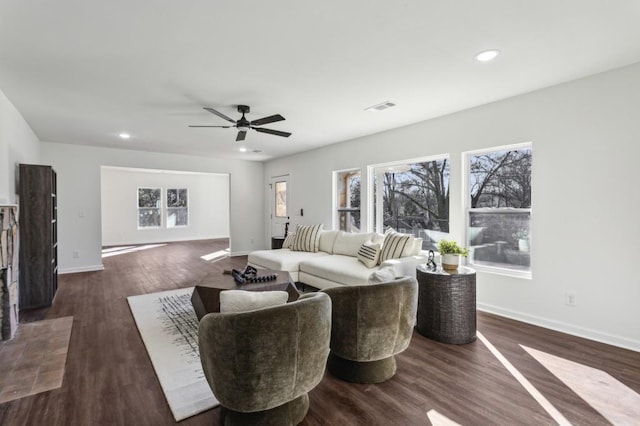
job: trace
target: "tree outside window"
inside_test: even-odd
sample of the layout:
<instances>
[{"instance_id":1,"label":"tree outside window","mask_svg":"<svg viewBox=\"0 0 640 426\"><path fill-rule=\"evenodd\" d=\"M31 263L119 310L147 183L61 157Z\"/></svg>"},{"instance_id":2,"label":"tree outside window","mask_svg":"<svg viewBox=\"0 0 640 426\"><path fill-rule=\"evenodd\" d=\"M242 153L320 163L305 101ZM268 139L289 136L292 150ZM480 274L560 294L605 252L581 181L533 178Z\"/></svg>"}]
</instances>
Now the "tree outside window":
<instances>
[{"instance_id":1,"label":"tree outside window","mask_svg":"<svg viewBox=\"0 0 640 426\"><path fill-rule=\"evenodd\" d=\"M416 160L402 164L395 164L375 167L374 196L374 206L376 230L381 233L388 228L392 228L400 232L412 234L419 238L423 238L423 249L435 249L439 240L447 237L449 232L449 180L450 174L448 157L441 157L432 159Z\"/></svg>"},{"instance_id":2,"label":"tree outside window","mask_svg":"<svg viewBox=\"0 0 640 426\"><path fill-rule=\"evenodd\" d=\"M471 253L469 260L472 264L476 265L522 272L530 275L531 249L530 233L531 211L531 180L532 148L530 144L514 146L467 154L468 197L467 240Z\"/></svg>"},{"instance_id":3,"label":"tree outside window","mask_svg":"<svg viewBox=\"0 0 640 426\"><path fill-rule=\"evenodd\" d=\"M159 228L161 225L161 188L138 188L138 228Z\"/></svg>"},{"instance_id":4,"label":"tree outside window","mask_svg":"<svg viewBox=\"0 0 640 426\"><path fill-rule=\"evenodd\" d=\"M184 187L179 189L166 189L167 199L167 228L180 227L187 227L189 222L188 207L188 190Z\"/></svg>"}]
</instances>

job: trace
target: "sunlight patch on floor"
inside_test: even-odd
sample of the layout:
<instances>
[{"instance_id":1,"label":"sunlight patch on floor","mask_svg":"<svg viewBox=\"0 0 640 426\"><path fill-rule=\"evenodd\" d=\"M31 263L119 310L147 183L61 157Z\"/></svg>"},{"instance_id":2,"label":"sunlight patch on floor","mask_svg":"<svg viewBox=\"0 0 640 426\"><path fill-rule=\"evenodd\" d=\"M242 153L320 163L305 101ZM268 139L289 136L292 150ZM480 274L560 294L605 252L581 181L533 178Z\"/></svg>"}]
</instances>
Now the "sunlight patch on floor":
<instances>
[{"instance_id":1,"label":"sunlight patch on floor","mask_svg":"<svg viewBox=\"0 0 640 426\"><path fill-rule=\"evenodd\" d=\"M102 258L105 258L113 256L135 252L154 248L159 247L165 246L168 244L148 244L150 245L132 246L113 247L102 249Z\"/></svg>"},{"instance_id":2,"label":"sunlight patch on floor","mask_svg":"<svg viewBox=\"0 0 640 426\"><path fill-rule=\"evenodd\" d=\"M524 350L610 422L616 425L623 425L640 424L640 395L604 371L565 359L521 345Z\"/></svg>"},{"instance_id":3,"label":"sunlight patch on floor","mask_svg":"<svg viewBox=\"0 0 640 426\"><path fill-rule=\"evenodd\" d=\"M436 411L437 410L433 410L427 411L427 415L432 426L462 426L458 423L457 423Z\"/></svg>"},{"instance_id":4,"label":"sunlight patch on floor","mask_svg":"<svg viewBox=\"0 0 640 426\"><path fill-rule=\"evenodd\" d=\"M483 334L477 331L478 338L503 365L525 389L559 425L563 426L566 425L570 426L571 424L526 378L494 347L484 336Z\"/></svg>"},{"instance_id":5,"label":"sunlight patch on floor","mask_svg":"<svg viewBox=\"0 0 640 426\"><path fill-rule=\"evenodd\" d=\"M229 256L230 254L230 248L226 248L226 249L203 255L200 258L206 261L211 261L216 262L214 261L220 260Z\"/></svg>"}]
</instances>

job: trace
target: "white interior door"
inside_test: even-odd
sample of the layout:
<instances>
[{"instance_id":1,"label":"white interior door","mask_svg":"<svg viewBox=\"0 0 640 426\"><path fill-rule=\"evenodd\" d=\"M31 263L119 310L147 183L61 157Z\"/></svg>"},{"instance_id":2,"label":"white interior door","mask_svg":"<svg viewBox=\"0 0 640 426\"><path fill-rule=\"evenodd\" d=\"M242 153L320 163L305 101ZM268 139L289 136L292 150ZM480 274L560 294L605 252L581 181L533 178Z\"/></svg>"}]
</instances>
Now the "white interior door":
<instances>
[{"instance_id":1,"label":"white interior door","mask_svg":"<svg viewBox=\"0 0 640 426\"><path fill-rule=\"evenodd\" d=\"M288 194L290 187L290 182L289 175L285 175L281 176L272 177L270 182L271 190L271 237L283 237L285 234L285 227L289 220L289 198Z\"/></svg>"}]
</instances>

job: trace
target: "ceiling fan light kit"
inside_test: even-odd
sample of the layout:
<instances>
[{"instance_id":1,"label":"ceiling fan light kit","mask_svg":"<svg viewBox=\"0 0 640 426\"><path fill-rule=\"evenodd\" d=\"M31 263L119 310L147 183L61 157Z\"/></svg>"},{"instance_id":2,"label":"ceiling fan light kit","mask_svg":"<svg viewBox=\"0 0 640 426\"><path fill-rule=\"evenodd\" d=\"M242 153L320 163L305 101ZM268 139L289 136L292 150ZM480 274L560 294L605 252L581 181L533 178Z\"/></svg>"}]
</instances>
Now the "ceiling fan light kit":
<instances>
[{"instance_id":1,"label":"ceiling fan light kit","mask_svg":"<svg viewBox=\"0 0 640 426\"><path fill-rule=\"evenodd\" d=\"M242 117L237 121L214 109L209 107L203 107L203 109L221 118L235 124L231 125L220 126L198 125L191 125L188 127L202 127L225 128L235 127L239 130L235 141L241 141L245 140L247 132L252 129L258 132L284 137L289 137L292 133L259 127L260 126L271 123L286 120L281 114L277 114L251 121L247 120L245 114L250 113L250 107L246 105L238 105L237 108L238 112L242 114Z\"/></svg>"}]
</instances>

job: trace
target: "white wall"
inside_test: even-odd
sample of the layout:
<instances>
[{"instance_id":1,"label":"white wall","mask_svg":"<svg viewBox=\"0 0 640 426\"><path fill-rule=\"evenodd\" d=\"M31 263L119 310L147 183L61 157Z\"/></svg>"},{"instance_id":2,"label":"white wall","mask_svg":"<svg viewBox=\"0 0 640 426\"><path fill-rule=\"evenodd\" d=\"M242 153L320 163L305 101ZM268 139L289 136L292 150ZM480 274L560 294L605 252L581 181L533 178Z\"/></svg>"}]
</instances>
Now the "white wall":
<instances>
[{"instance_id":1,"label":"white wall","mask_svg":"<svg viewBox=\"0 0 640 426\"><path fill-rule=\"evenodd\" d=\"M259 162L207 158L179 155L93 147L45 142L41 146L43 163L52 165L58 174L58 207L59 263L61 273L101 269L101 230L100 167L106 166L219 173L228 174L230 178L230 241L232 255L243 254L266 246L259 236L264 234L262 212L263 198L263 164ZM72 251L80 252L80 258L72 258Z\"/></svg>"},{"instance_id":2,"label":"white wall","mask_svg":"<svg viewBox=\"0 0 640 426\"><path fill-rule=\"evenodd\" d=\"M16 197L15 195L16 189L15 185L16 165L20 163L39 164L39 157L40 143L38 138L18 111L7 97L0 90L0 203L16 203Z\"/></svg>"},{"instance_id":3,"label":"white wall","mask_svg":"<svg viewBox=\"0 0 640 426\"><path fill-rule=\"evenodd\" d=\"M398 129L330 146L291 157L270 161L265 166L265 181L271 176L291 173L292 212L304 207L305 217L292 217L295 222L324 223L326 229L331 226L331 171L359 167L365 175L366 165L447 153L451 154L451 178L450 225L453 238L462 241L464 224L461 158L464 151L529 141L533 142L533 161L532 280L522 279L481 272L477 273L477 297L480 308L533 323L640 351L640 323L637 306L640 299L640 278L635 263L640 253L640 222L637 217L640 210L640 64L631 66ZM569 307L564 304L564 292L575 293L577 306ZM363 207L367 201L367 186L363 178Z\"/></svg>"},{"instance_id":4,"label":"white wall","mask_svg":"<svg viewBox=\"0 0 640 426\"><path fill-rule=\"evenodd\" d=\"M224 238L229 238L229 175L219 174L106 167L101 167L101 178L102 246L114 245ZM162 188L163 206L166 206L166 190L170 188L187 188L189 221L187 227L166 228L166 210L163 210L162 226L158 228L139 229L137 221L137 191L139 187Z\"/></svg>"}]
</instances>

